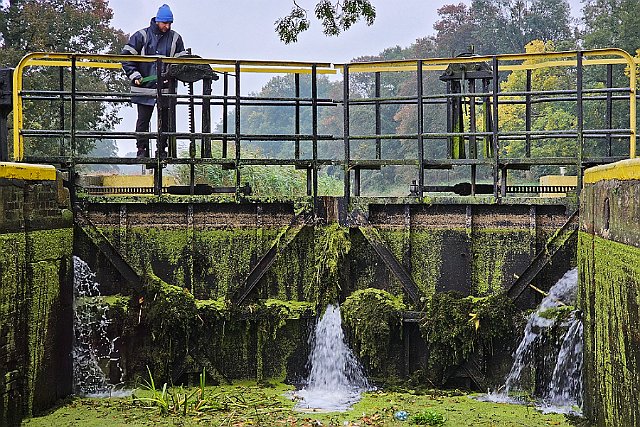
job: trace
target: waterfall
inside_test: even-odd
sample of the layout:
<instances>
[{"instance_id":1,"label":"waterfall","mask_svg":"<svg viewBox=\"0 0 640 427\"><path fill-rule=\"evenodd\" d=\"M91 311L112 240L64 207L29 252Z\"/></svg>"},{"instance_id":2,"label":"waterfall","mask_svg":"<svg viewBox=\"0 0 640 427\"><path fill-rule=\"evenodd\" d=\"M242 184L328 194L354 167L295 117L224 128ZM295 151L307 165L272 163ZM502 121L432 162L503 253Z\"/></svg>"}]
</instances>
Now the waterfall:
<instances>
[{"instance_id":1,"label":"waterfall","mask_svg":"<svg viewBox=\"0 0 640 427\"><path fill-rule=\"evenodd\" d=\"M583 325L579 316L575 312L570 320L570 326L564 338L557 360L552 377L547 398L545 399L546 405L552 408L572 408L573 406L582 407L582 385L583 345Z\"/></svg>"},{"instance_id":2,"label":"waterfall","mask_svg":"<svg viewBox=\"0 0 640 427\"><path fill-rule=\"evenodd\" d=\"M499 401L516 401L510 396L510 392L522 390L523 370L532 365L537 352L543 345L543 341L552 334L554 328L566 329L566 333L556 342L558 350L546 354L545 364L554 367L549 384L539 384L538 389L543 390L538 407L545 412L578 413L582 403L582 350L583 346L582 323L578 310L571 312L569 316L561 320L562 316L548 314L554 310L575 304L578 278L576 268L566 273L550 290L537 309L529 316L523 337L514 354L514 362L505 382L502 392L490 394L482 400Z\"/></svg>"},{"instance_id":3,"label":"waterfall","mask_svg":"<svg viewBox=\"0 0 640 427\"><path fill-rule=\"evenodd\" d=\"M329 305L322 317L318 320L314 332L310 337L311 352L309 357L310 373L305 387L296 393L296 397L300 400L296 406L300 409L319 409L329 411L343 411L347 410L360 399L361 392L371 389L358 361L345 342L339 305Z\"/></svg>"},{"instance_id":4,"label":"waterfall","mask_svg":"<svg viewBox=\"0 0 640 427\"><path fill-rule=\"evenodd\" d=\"M119 365L119 360L115 347L118 338L110 339L107 334L107 328L109 324L107 305L102 300L98 284L95 280L95 275L83 260L74 255L73 259L74 273L74 340L72 353L73 359L73 382L74 393L78 395L97 397L112 396L123 392L114 393L116 386L121 384L123 373ZM112 370L120 377L118 384L111 384L107 378L105 371L111 373Z\"/></svg>"}]
</instances>

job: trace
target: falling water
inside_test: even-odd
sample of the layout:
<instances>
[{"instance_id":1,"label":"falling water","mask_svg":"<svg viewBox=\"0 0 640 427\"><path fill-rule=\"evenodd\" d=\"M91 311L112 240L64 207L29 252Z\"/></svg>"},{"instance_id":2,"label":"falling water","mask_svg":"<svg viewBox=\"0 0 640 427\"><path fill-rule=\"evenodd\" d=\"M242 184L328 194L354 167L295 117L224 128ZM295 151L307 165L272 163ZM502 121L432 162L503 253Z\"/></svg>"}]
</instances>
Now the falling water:
<instances>
[{"instance_id":1,"label":"falling water","mask_svg":"<svg viewBox=\"0 0 640 427\"><path fill-rule=\"evenodd\" d=\"M489 394L485 400L498 401L514 401L508 393L521 389L521 385L523 369L531 364L534 358L536 349L553 327L560 326L568 330L561 339L562 343L555 362L555 366L551 380L547 387L540 387L545 390L539 408L545 412L580 413L578 409L582 403L582 322L577 311L572 312L569 317L558 324L558 317L544 315L551 309L556 309L564 305L571 305L575 303L577 288L577 269L572 269L566 273L550 290L535 312L530 315L525 329L523 338L514 354L514 363L506 379L502 392ZM556 357L555 353L551 356Z\"/></svg>"},{"instance_id":2,"label":"falling water","mask_svg":"<svg viewBox=\"0 0 640 427\"><path fill-rule=\"evenodd\" d=\"M557 359L545 404L549 411L560 412L565 408L582 407L582 378L583 352L583 325L581 320L577 313L573 313L570 322L570 326L565 336Z\"/></svg>"},{"instance_id":3,"label":"falling water","mask_svg":"<svg viewBox=\"0 0 640 427\"><path fill-rule=\"evenodd\" d=\"M300 400L296 407L300 409L319 409L329 411L343 411L347 410L360 399L361 392L371 389L361 367L356 358L345 342L341 321L341 315L339 306L329 305L321 319L317 322L315 330L310 338L311 352L309 357L310 371L306 386L295 394Z\"/></svg>"},{"instance_id":4,"label":"falling water","mask_svg":"<svg viewBox=\"0 0 640 427\"><path fill-rule=\"evenodd\" d=\"M98 284L95 280L95 275L84 261L74 255L74 333L73 362L74 394L97 397L112 396L123 392L115 392L116 384L110 384L105 374L114 368L121 378L123 373L120 368L115 345L118 338L109 339L107 333L109 321L107 316L108 308L102 301Z\"/></svg>"}]
</instances>

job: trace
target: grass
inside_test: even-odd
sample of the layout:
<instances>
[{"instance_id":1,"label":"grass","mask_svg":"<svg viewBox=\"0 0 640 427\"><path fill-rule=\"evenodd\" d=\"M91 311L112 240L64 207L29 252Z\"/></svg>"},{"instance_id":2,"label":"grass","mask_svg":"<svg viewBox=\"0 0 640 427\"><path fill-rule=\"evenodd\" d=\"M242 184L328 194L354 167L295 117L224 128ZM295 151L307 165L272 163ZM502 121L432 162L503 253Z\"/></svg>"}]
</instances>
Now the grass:
<instances>
[{"instance_id":1,"label":"grass","mask_svg":"<svg viewBox=\"0 0 640 427\"><path fill-rule=\"evenodd\" d=\"M293 409L294 403L285 397L284 393L293 388L281 384L268 388L261 388L252 383L239 383L232 385L205 388L203 392L209 403L216 402L201 411L193 407L184 416L181 412L166 414L161 405L148 405L156 395L162 395L162 390L136 390L135 397L106 399L79 398L67 401L46 415L26 420L23 425L28 427L51 426L85 427L180 426L225 426L234 427L257 426L290 426L303 427L330 426L414 426L419 420L421 425L464 426L571 426L570 422L562 415L552 414L544 415L529 406L481 402L464 395L454 396L378 391L366 393L363 399L349 411L342 413L314 413L298 412ZM199 387L188 390L179 388L164 391L165 395L188 395L201 391ZM402 409L409 413L409 421L396 421L392 414Z\"/></svg>"}]
</instances>

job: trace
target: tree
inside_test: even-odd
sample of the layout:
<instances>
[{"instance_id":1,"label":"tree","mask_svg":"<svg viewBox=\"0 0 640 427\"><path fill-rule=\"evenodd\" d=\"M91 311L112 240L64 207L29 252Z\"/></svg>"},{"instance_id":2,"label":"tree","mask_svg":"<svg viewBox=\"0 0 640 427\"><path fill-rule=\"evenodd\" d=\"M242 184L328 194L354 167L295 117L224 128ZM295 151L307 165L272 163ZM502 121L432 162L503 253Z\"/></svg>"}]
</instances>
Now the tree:
<instances>
[{"instance_id":1,"label":"tree","mask_svg":"<svg viewBox=\"0 0 640 427\"><path fill-rule=\"evenodd\" d=\"M306 196L306 176L305 171L296 169L292 166L265 166L251 165L241 167L241 176L242 184L250 184L252 195L261 197L288 196ZM207 184L215 186L235 186L235 171L223 170L220 166L212 165L196 165L195 170L196 183ZM328 175L325 170L318 174L318 192L322 195L341 196L343 191L343 182ZM190 178L190 167L186 165L177 165L173 171L181 184L188 185ZM261 151L250 148L243 151L245 156L258 158L265 157ZM222 153L221 143L214 140L212 150L215 157L220 157Z\"/></svg>"},{"instance_id":2,"label":"tree","mask_svg":"<svg viewBox=\"0 0 640 427\"><path fill-rule=\"evenodd\" d=\"M444 57L453 56L467 50L470 46L475 44L474 34L473 33L474 25L470 10L465 4L461 3L456 5L452 4L445 5L437 10L438 15L440 18L432 27L437 31L434 40L439 55Z\"/></svg>"},{"instance_id":3,"label":"tree","mask_svg":"<svg viewBox=\"0 0 640 427\"><path fill-rule=\"evenodd\" d=\"M85 53L118 53L126 41L125 33L110 26L113 15L107 0L11 0L0 7L0 66L15 67L22 56L30 52L45 51ZM117 116L117 105L102 103L77 103L77 129L109 130L120 120ZM58 110L59 101L25 102L25 128L42 129L59 129L64 125L67 130L70 125L67 114L66 123L62 123ZM77 86L83 90L106 92L120 92L125 90L127 84L120 74L98 69L90 71L86 70L78 71ZM24 89L58 90L60 85L58 68L31 67L25 71ZM32 138L27 141L27 154L54 155L59 153L58 141L50 138ZM78 140L78 153L86 153L95 145L96 141ZM63 77L66 90L71 86L68 69ZM71 111L67 102L66 111ZM110 139L106 144L115 144Z\"/></svg>"},{"instance_id":4,"label":"tree","mask_svg":"<svg viewBox=\"0 0 640 427\"><path fill-rule=\"evenodd\" d=\"M322 22L324 35L337 36L343 31L347 30L354 24L363 18L368 26L372 25L375 20L376 14L375 9L370 0L344 0L334 3L330 0L320 0L315 7L315 17ZM307 10L303 8L294 0L294 5L289 15L279 19L275 22L276 30L281 40L286 44L296 42L299 34L309 29L310 23Z\"/></svg>"},{"instance_id":5,"label":"tree","mask_svg":"<svg viewBox=\"0 0 640 427\"><path fill-rule=\"evenodd\" d=\"M545 102L537 105L533 111L531 130L536 131L557 131L575 129L577 125L577 118L575 112L575 104L563 102ZM575 87L575 70L567 70L561 67L546 67L532 69L532 91L553 90L568 90ZM576 155L577 150L575 138L549 138L549 139L532 140L531 157L571 157ZM501 131L521 131L525 129L525 105L504 103L499 110L499 125ZM526 70L518 70L512 72L506 80L501 83L501 93L524 91L526 76ZM525 157L525 141L521 140L503 141L502 147L502 157ZM525 47L526 53L552 52L556 50L553 42L544 42L540 40L534 40ZM547 61L544 57L525 60L524 64L531 65ZM556 170L556 168L544 167L537 170L538 174L548 173Z\"/></svg>"},{"instance_id":6,"label":"tree","mask_svg":"<svg viewBox=\"0 0 640 427\"><path fill-rule=\"evenodd\" d=\"M440 56L451 56L468 50L469 46L473 45L477 54L493 54L522 52L528 42L535 39L552 40L557 44L572 39L570 9L567 0L472 0L470 8L463 3L446 5L437 10L440 18L434 26L436 33L434 37Z\"/></svg>"},{"instance_id":7,"label":"tree","mask_svg":"<svg viewBox=\"0 0 640 427\"><path fill-rule=\"evenodd\" d=\"M640 33L637 27L638 16L640 16L640 3L636 0L586 0L583 11L584 34L583 32L584 47L589 49L594 48L618 47L632 54L640 47Z\"/></svg>"},{"instance_id":8,"label":"tree","mask_svg":"<svg viewBox=\"0 0 640 427\"><path fill-rule=\"evenodd\" d=\"M640 14L640 3L636 0L585 0L583 10L583 31L582 35L584 47L588 49L603 48L620 48L633 55L640 56L640 33L637 27L637 19ZM627 128L629 124L629 112L628 107L620 103L613 103L613 128ZM585 74L585 80L595 87L605 87L606 77L604 66ZM614 66L613 77L613 85L617 87L629 87L629 77L625 66L620 66ZM613 155L628 155L629 151L627 141L623 139L613 145ZM604 118L604 112L601 112L600 117Z\"/></svg>"}]
</instances>

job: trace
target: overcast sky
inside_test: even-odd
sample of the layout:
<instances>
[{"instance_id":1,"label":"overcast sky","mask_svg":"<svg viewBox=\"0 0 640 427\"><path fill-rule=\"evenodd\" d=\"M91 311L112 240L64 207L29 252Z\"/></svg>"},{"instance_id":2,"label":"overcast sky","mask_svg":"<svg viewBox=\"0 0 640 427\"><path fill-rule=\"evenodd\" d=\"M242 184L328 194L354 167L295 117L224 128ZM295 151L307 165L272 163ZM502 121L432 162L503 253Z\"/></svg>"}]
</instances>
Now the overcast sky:
<instances>
[{"instance_id":1,"label":"overcast sky","mask_svg":"<svg viewBox=\"0 0 640 427\"><path fill-rule=\"evenodd\" d=\"M311 29L300 35L297 43L286 45L280 41L274 30L274 22L290 12L294 0L110 0L109 4L115 14L111 25L129 34L147 26L161 4L165 2L171 7L174 15L173 29L182 35L187 47L191 47L194 53L206 58L223 59L292 60L338 63L347 62L356 57L377 54L386 48L396 46L409 47L416 39L434 34L433 25L437 19L437 9L445 4L458 3L462 0L372 0L378 14L372 27L360 22L338 37L328 37L323 34L321 25L313 16L313 8L317 0L296 0L299 5L310 11ZM243 79L243 93L258 91L270 75L263 79L253 76ZM134 129L135 111L131 108L122 108L121 113L124 118L118 129L129 130ZM133 141L120 141L120 155L136 150ZM574 17L579 11L579 0L571 0ZM463 3L470 4L472 0L464 0Z\"/></svg>"},{"instance_id":2,"label":"overcast sky","mask_svg":"<svg viewBox=\"0 0 640 427\"><path fill-rule=\"evenodd\" d=\"M406 48L417 39L434 33L433 25L437 18L437 9L445 4L458 3L462 0L372 0L378 14L373 26L366 26L362 21L338 37L327 37L322 34L320 23L312 19L311 28L300 36L298 43L286 45L280 41L274 30L274 22L280 17L288 15L294 0L175 0L167 1L174 14L174 29L183 36L186 46L192 48L194 53L203 57L221 59L266 59L303 60L340 63L362 55L374 55L386 48L398 45ZM148 25L163 0L110 0L109 3L114 12L113 25L127 33L131 33ZM318 0L297 0L298 4L308 10L313 19L313 7ZM577 15L580 0L570 0ZM462 3L470 4L471 0L466 0Z\"/></svg>"}]
</instances>

